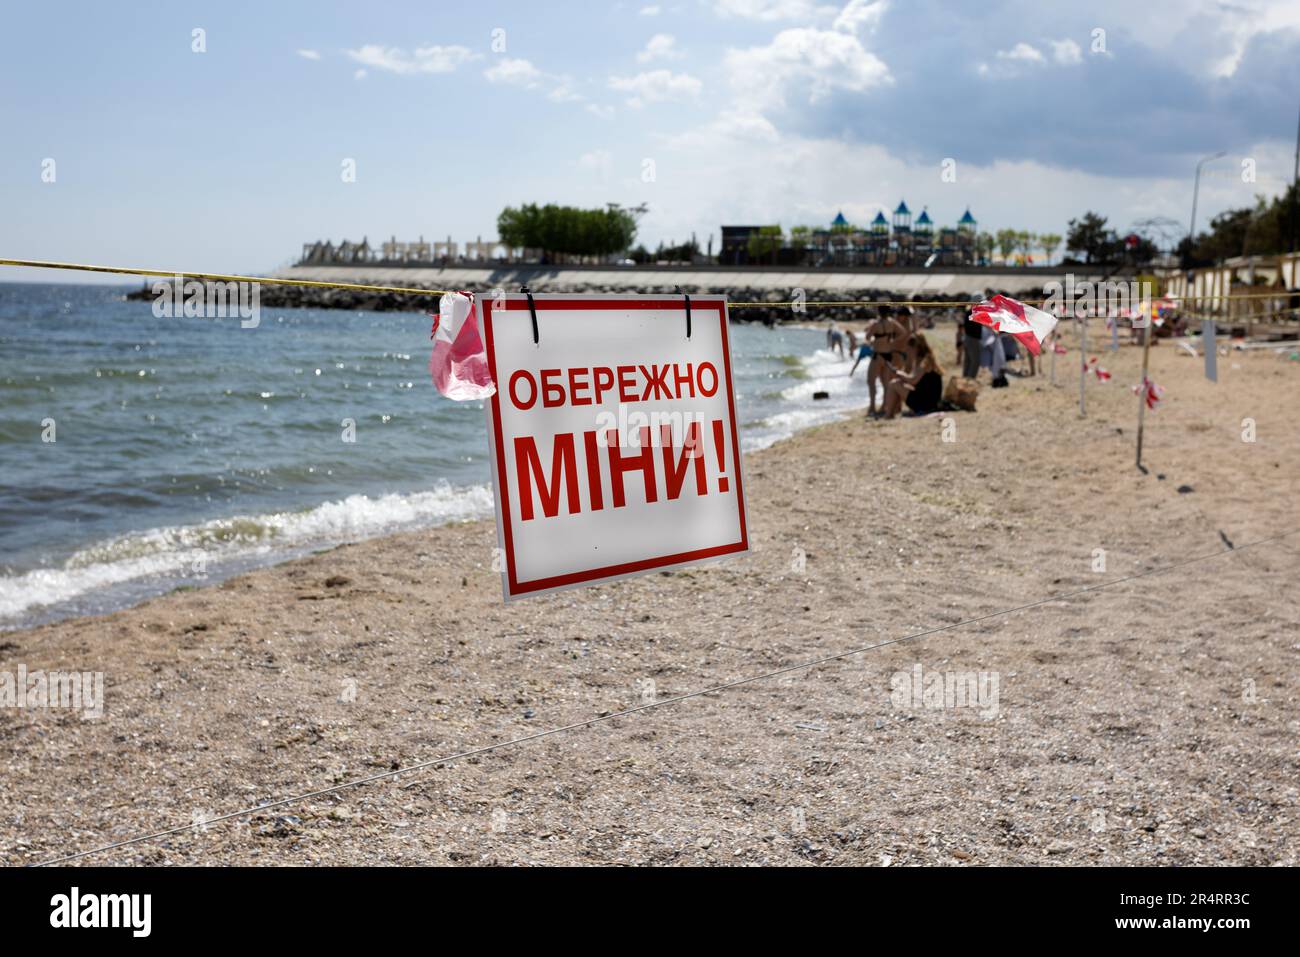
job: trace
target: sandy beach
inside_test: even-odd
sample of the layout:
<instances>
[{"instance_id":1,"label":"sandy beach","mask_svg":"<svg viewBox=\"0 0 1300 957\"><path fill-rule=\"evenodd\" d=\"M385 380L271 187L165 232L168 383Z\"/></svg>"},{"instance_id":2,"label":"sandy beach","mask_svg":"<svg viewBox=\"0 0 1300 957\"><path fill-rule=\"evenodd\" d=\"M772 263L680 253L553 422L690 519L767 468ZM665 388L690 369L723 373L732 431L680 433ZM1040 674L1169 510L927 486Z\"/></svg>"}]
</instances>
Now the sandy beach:
<instances>
[{"instance_id":1,"label":"sandy beach","mask_svg":"<svg viewBox=\"0 0 1300 957\"><path fill-rule=\"evenodd\" d=\"M1145 476L1133 467L1139 348L1097 353L1114 380L1088 383L1088 416L1077 410L1079 354L1070 339L1053 388L1045 375L980 392L978 413L883 422L861 416L806 431L746 460L753 555L736 561L502 605L491 521L470 522L352 544L107 615L0 634L0 669L104 671L104 716L85 720L73 711L0 709L0 854L7 865L29 864L559 726L983 615L1220 551L1213 559L751 684L88 858L103 864L1162 864L1297 864L1300 535L1243 549L1254 542L1298 530L1300 364L1263 349L1219 358L1219 383L1205 381L1200 363L1165 341L1152 350L1152 376L1168 393L1148 420ZM917 666L926 671L996 675L997 712L900 704L890 689ZM952 326L929 333L951 367ZM1243 441L1244 418L1255 420L1256 442Z\"/></svg>"}]
</instances>

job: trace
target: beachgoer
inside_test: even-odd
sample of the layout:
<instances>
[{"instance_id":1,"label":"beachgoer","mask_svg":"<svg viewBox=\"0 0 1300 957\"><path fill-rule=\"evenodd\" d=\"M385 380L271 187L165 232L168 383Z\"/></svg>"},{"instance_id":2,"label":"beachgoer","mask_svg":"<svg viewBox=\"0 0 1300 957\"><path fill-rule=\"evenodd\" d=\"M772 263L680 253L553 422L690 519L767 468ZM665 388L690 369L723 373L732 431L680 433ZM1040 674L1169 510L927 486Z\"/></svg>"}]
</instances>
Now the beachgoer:
<instances>
[{"instance_id":1,"label":"beachgoer","mask_svg":"<svg viewBox=\"0 0 1300 957\"><path fill-rule=\"evenodd\" d=\"M864 341L857 348L856 358L849 374L850 378L855 373L858 366L864 358L869 358L875 354L872 346L868 342Z\"/></svg>"},{"instance_id":2,"label":"beachgoer","mask_svg":"<svg viewBox=\"0 0 1300 957\"><path fill-rule=\"evenodd\" d=\"M831 322L827 332L828 342L828 348L838 354L841 359L845 358L844 347L844 336L837 323Z\"/></svg>"},{"instance_id":3,"label":"beachgoer","mask_svg":"<svg viewBox=\"0 0 1300 957\"><path fill-rule=\"evenodd\" d=\"M983 333L980 352L980 365L990 369L993 388L1007 387L1008 383L1005 372L1006 366L1006 356L1001 334L990 327L981 325Z\"/></svg>"},{"instance_id":4,"label":"beachgoer","mask_svg":"<svg viewBox=\"0 0 1300 957\"><path fill-rule=\"evenodd\" d=\"M886 387L889 381L903 363L904 359L903 351L909 334L907 329L892 316L888 307L880 307L878 319L867 328L867 335L872 351L867 373L869 400L869 415L874 416L876 412L877 381Z\"/></svg>"},{"instance_id":5,"label":"beachgoer","mask_svg":"<svg viewBox=\"0 0 1300 957\"><path fill-rule=\"evenodd\" d=\"M973 379L977 378L980 367L981 347L984 326L970 318L969 313L959 326L958 337L958 353L961 360L963 377Z\"/></svg>"},{"instance_id":6,"label":"beachgoer","mask_svg":"<svg viewBox=\"0 0 1300 957\"><path fill-rule=\"evenodd\" d=\"M888 384L885 406L885 418L892 418L898 415L904 402L915 415L926 415L937 410L942 399L943 385L943 371L925 336L919 333L908 337L906 350L910 358L908 371L896 374Z\"/></svg>"},{"instance_id":7,"label":"beachgoer","mask_svg":"<svg viewBox=\"0 0 1300 957\"><path fill-rule=\"evenodd\" d=\"M1005 362L1009 363L1014 362L1018 362L1020 358L1020 349L1017 340L1013 337L1004 333L1001 336ZM1017 375L1023 375L1024 373L1018 365L1015 370Z\"/></svg>"}]
</instances>

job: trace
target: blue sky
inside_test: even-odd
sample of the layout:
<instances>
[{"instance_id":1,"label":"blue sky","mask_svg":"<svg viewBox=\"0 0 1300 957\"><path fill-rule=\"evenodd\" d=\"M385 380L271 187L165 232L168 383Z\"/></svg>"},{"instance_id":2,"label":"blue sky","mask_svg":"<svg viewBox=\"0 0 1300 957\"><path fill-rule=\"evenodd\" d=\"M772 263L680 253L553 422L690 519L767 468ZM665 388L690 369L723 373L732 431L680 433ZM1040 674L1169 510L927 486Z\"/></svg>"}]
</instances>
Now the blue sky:
<instances>
[{"instance_id":1,"label":"blue sky","mask_svg":"<svg viewBox=\"0 0 1300 957\"><path fill-rule=\"evenodd\" d=\"M0 256L261 273L293 260L303 241L319 238L492 239L500 207L527 201L648 203L642 240L709 239L723 222L826 223L840 210L859 222L903 198L943 224L970 205L983 227L1064 232L1067 219L1094 208L1122 227L1158 214L1186 223L1196 158L1225 149L1201 187L1201 218L1282 191L1290 178L1300 94L1300 3L1244 2L940 3L923 0L701 0L655 3L55 3L9 5L0 41ZM342 181L346 160L355 161L356 182ZM194 52L194 30L202 29L206 52ZM1253 163L1255 182L1241 181L1245 160ZM0 278L49 278L11 271ZM41 181L52 158L54 182Z\"/></svg>"}]
</instances>

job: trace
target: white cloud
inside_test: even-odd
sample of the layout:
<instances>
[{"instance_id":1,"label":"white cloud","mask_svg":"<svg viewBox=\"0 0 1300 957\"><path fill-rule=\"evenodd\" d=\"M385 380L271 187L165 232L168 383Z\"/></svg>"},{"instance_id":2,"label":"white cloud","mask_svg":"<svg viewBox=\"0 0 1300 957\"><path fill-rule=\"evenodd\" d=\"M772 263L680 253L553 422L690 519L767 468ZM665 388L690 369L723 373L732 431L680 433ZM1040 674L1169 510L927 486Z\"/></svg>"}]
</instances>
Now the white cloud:
<instances>
[{"instance_id":1,"label":"white cloud","mask_svg":"<svg viewBox=\"0 0 1300 957\"><path fill-rule=\"evenodd\" d=\"M1021 67L1042 65L1047 62L1042 52L1030 44L1022 41L1007 50L996 51L996 62L992 64L982 61L976 65L976 71L979 76L989 78L1005 78L1017 76ZM1072 41L1061 41L1067 44Z\"/></svg>"},{"instance_id":2,"label":"white cloud","mask_svg":"<svg viewBox=\"0 0 1300 957\"><path fill-rule=\"evenodd\" d=\"M641 8L639 12L640 16L653 17L657 16L662 12L662 8L657 5L648 5Z\"/></svg>"},{"instance_id":3,"label":"white cloud","mask_svg":"<svg viewBox=\"0 0 1300 957\"><path fill-rule=\"evenodd\" d=\"M556 103L581 102L587 98L575 89L571 78L545 72L524 58L506 58L484 71L484 76L491 83L529 90L545 90L547 98Z\"/></svg>"},{"instance_id":4,"label":"white cloud","mask_svg":"<svg viewBox=\"0 0 1300 957\"><path fill-rule=\"evenodd\" d=\"M1044 52L1031 44L1021 41L1009 49L996 51L996 63L982 62L978 63L976 69L981 77L1003 78L1018 76L1022 67L1035 67L1047 65L1048 60ZM1061 40L1048 40L1052 59L1057 65L1070 66L1082 64L1082 49L1074 39L1066 38Z\"/></svg>"},{"instance_id":5,"label":"white cloud","mask_svg":"<svg viewBox=\"0 0 1300 957\"><path fill-rule=\"evenodd\" d=\"M479 55L465 47L456 45L446 46L435 45L417 48L410 52L400 48L368 44L354 50L346 50L347 54L355 61L370 67L404 75L450 73L469 60L477 59Z\"/></svg>"},{"instance_id":6,"label":"white cloud","mask_svg":"<svg viewBox=\"0 0 1300 957\"><path fill-rule=\"evenodd\" d=\"M316 61L321 59L321 55L318 51L310 49L300 49L296 51L299 56L305 59Z\"/></svg>"},{"instance_id":7,"label":"white cloud","mask_svg":"<svg viewBox=\"0 0 1300 957\"><path fill-rule=\"evenodd\" d=\"M364 79L368 75L368 71L363 68L358 68L354 73L354 79L359 80Z\"/></svg>"},{"instance_id":8,"label":"white cloud","mask_svg":"<svg viewBox=\"0 0 1300 957\"><path fill-rule=\"evenodd\" d=\"M860 92L893 83L887 64L863 47L857 37L847 33L806 28L793 28L779 32L768 45L727 51L724 62L730 83L738 98L752 108L761 109L784 105L787 87L795 83L808 84L810 101L815 102L836 89Z\"/></svg>"},{"instance_id":9,"label":"white cloud","mask_svg":"<svg viewBox=\"0 0 1300 957\"><path fill-rule=\"evenodd\" d=\"M543 77L543 73L528 60L519 58L506 58L483 72L484 76L491 82L528 88L535 87Z\"/></svg>"},{"instance_id":10,"label":"white cloud","mask_svg":"<svg viewBox=\"0 0 1300 957\"><path fill-rule=\"evenodd\" d=\"M809 20L819 17L828 17L838 12L836 7L818 4L810 0L716 0L715 11L719 16L764 21L791 20Z\"/></svg>"},{"instance_id":11,"label":"white cloud","mask_svg":"<svg viewBox=\"0 0 1300 957\"><path fill-rule=\"evenodd\" d=\"M670 148L684 151L699 150L704 156L724 141L734 147L745 145L778 143L781 137L774 124L758 113L737 109L721 111L713 120L702 126L665 138Z\"/></svg>"},{"instance_id":12,"label":"white cloud","mask_svg":"<svg viewBox=\"0 0 1300 957\"><path fill-rule=\"evenodd\" d=\"M1216 77L1231 77L1240 65L1247 46L1256 35L1275 31L1300 29L1300 5L1291 0L1266 0L1249 5L1244 9L1235 5L1215 3L1207 5L1210 9L1202 11L1203 15L1218 18L1220 29L1229 34L1230 51L1225 55L1211 59L1211 72ZM1183 19L1190 26L1197 25L1184 15Z\"/></svg>"},{"instance_id":13,"label":"white cloud","mask_svg":"<svg viewBox=\"0 0 1300 957\"><path fill-rule=\"evenodd\" d=\"M609 106L592 103L588 103L585 107L586 111L603 120L611 118L615 114L615 109Z\"/></svg>"},{"instance_id":14,"label":"white cloud","mask_svg":"<svg viewBox=\"0 0 1300 957\"><path fill-rule=\"evenodd\" d=\"M563 81L549 91L547 95L548 99L558 103L573 102L580 102L585 101L586 97L572 88L567 81Z\"/></svg>"},{"instance_id":15,"label":"white cloud","mask_svg":"<svg viewBox=\"0 0 1300 957\"><path fill-rule=\"evenodd\" d=\"M881 20L888 6L887 0L850 0L834 21L833 28L856 34L860 28L865 27L870 31L874 30Z\"/></svg>"},{"instance_id":16,"label":"white cloud","mask_svg":"<svg viewBox=\"0 0 1300 957\"><path fill-rule=\"evenodd\" d=\"M676 49L675 39L672 35L665 33L654 34L647 43L645 49L637 54L637 62L646 63L658 59L664 59L668 60L680 58L683 54Z\"/></svg>"},{"instance_id":17,"label":"white cloud","mask_svg":"<svg viewBox=\"0 0 1300 957\"><path fill-rule=\"evenodd\" d=\"M1018 43L1009 50L998 51L996 55L999 59L1040 63L1046 62L1041 52L1031 45L1023 41Z\"/></svg>"},{"instance_id":18,"label":"white cloud","mask_svg":"<svg viewBox=\"0 0 1300 957\"><path fill-rule=\"evenodd\" d=\"M640 107L646 103L684 99L696 96L702 88L702 82L688 74L675 74L665 68L641 73L631 77L610 76L609 87L615 91L633 94L628 100L629 106Z\"/></svg>"},{"instance_id":19,"label":"white cloud","mask_svg":"<svg viewBox=\"0 0 1300 957\"><path fill-rule=\"evenodd\" d=\"M903 197L915 211L925 206L939 225L953 225L968 205L986 231L1008 228L1064 233L1066 221L1092 208L1111 218L1111 226L1123 230L1147 216L1182 214L1186 203L1186 177L1142 177L1097 175L1033 160L962 164L957 183L941 183L933 163L908 161L879 145L779 134L757 117L728 114L691 130L662 138L659 153L678 171L671 200L651 205L640 236L651 247L658 238L682 236L697 230L702 246L712 231L716 252L718 224L742 222L826 225L841 208L851 222L866 223L883 206L887 214ZM1202 182L1201 202L1217 208L1241 204L1241 184L1227 177ZM1257 145L1248 148L1264 168L1270 164L1289 173L1293 146L1275 143L1272 149ZM1284 176L1275 184L1278 194L1288 185ZM762 148L763 163L752 161L758 147Z\"/></svg>"},{"instance_id":20,"label":"white cloud","mask_svg":"<svg viewBox=\"0 0 1300 957\"><path fill-rule=\"evenodd\" d=\"M1082 52L1078 43L1069 38L1058 41L1051 41L1054 59L1058 64L1067 65L1076 65L1082 62Z\"/></svg>"},{"instance_id":21,"label":"white cloud","mask_svg":"<svg viewBox=\"0 0 1300 957\"><path fill-rule=\"evenodd\" d=\"M597 149L581 155L578 160L579 168L589 173L597 182L608 182L613 168L613 156L608 150Z\"/></svg>"}]
</instances>

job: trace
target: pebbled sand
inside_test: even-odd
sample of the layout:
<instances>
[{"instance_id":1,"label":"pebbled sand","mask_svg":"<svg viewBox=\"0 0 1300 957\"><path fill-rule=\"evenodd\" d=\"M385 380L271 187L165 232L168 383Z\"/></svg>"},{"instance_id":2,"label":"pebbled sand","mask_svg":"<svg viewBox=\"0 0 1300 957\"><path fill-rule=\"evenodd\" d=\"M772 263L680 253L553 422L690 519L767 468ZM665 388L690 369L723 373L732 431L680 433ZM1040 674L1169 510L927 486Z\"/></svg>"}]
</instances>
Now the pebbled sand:
<instances>
[{"instance_id":1,"label":"pebbled sand","mask_svg":"<svg viewBox=\"0 0 1300 957\"><path fill-rule=\"evenodd\" d=\"M1061 388L1040 377L981 392L979 413L954 415L956 442L941 442L941 420L851 421L813 429L747 461L754 555L740 561L502 606L491 565L492 523L471 523L351 545L109 615L0 635L0 668L105 670L106 715L86 722L73 713L0 710L0 858L26 864L292 794L559 726L640 703L647 678L660 698L958 621L1220 550L1300 528L1300 365L1263 350L1220 358L1217 387L1167 341L1152 350L1153 376L1169 396L1148 422L1146 477L1132 467L1138 348L1098 354L1115 380L1089 386L1089 417L1077 416L1077 351L1058 361ZM1300 638L1300 535L1179 569L726 691L92 858L90 863L149 864L689 864L1296 864ZM915 667L998 675L999 713L900 706L890 698L891 675ZM952 326L930 333L950 361ZM1240 440L1245 416L1257 419L1258 442ZM1096 548L1106 549L1106 573L1091 570Z\"/></svg>"}]
</instances>

